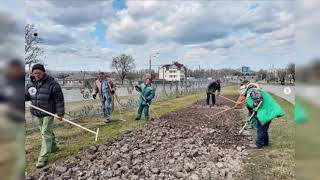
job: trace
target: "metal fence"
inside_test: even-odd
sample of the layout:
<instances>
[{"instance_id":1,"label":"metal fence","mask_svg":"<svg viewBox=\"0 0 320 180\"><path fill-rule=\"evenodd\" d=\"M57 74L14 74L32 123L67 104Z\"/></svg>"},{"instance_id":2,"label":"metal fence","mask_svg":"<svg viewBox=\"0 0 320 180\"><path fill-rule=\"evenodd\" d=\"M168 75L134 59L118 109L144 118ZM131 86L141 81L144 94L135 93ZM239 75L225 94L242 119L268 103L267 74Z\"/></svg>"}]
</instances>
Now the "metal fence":
<instances>
[{"instance_id":1,"label":"metal fence","mask_svg":"<svg viewBox=\"0 0 320 180\"><path fill-rule=\"evenodd\" d=\"M102 108L100 100L92 100L92 89L84 87L84 88L67 89L63 89L64 94L66 102L66 112L65 118L77 121L76 120L80 118L96 116L97 115L102 115ZM163 101L180 97L196 93L205 90L210 82L207 80L191 80L193 81L173 82L168 82L158 81L154 82L152 86L156 89L156 95L153 102ZM114 98L114 110L119 111L126 112L130 112L137 106L137 102L139 95L133 86L137 83L131 83L127 85L123 86L119 86L116 91L116 98ZM36 123L28 111L26 111L27 129L31 130L37 127ZM228 83L223 83L222 86L228 85ZM62 122L56 121L57 124Z\"/></svg>"}]
</instances>

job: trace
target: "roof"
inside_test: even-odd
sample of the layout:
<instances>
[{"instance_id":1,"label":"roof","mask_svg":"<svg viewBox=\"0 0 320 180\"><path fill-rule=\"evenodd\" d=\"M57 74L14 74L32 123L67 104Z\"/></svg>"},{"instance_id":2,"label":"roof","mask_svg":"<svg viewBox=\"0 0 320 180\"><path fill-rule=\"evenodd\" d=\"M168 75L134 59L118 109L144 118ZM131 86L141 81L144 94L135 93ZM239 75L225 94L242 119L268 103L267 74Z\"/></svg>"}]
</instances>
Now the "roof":
<instances>
[{"instance_id":1,"label":"roof","mask_svg":"<svg viewBox=\"0 0 320 180\"><path fill-rule=\"evenodd\" d=\"M95 79L98 77L87 74L83 75L84 74L73 74L69 76L65 79L68 80L79 80L86 79L84 80L91 79Z\"/></svg>"},{"instance_id":2,"label":"roof","mask_svg":"<svg viewBox=\"0 0 320 180\"><path fill-rule=\"evenodd\" d=\"M166 64L161 67L165 67L167 69L174 65L176 66L178 70L181 70L182 66L185 70L187 68L182 64L178 62L174 62L171 64Z\"/></svg>"}]
</instances>

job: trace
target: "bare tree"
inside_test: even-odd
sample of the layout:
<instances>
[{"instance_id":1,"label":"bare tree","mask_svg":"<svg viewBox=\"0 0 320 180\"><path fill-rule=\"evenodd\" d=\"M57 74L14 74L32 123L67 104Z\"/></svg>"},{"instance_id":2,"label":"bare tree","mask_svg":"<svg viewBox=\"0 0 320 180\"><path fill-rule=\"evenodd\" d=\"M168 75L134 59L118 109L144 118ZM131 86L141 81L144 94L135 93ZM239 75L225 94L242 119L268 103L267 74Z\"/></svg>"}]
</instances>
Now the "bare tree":
<instances>
[{"instance_id":1,"label":"bare tree","mask_svg":"<svg viewBox=\"0 0 320 180\"><path fill-rule=\"evenodd\" d=\"M118 56L113 58L111 66L114 70L115 69L118 75L121 80L122 85L124 81L124 80L133 69L134 71L135 66L134 59L129 55L121 54L123 55Z\"/></svg>"},{"instance_id":2,"label":"bare tree","mask_svg":"<svg viewBox=\"0 0 320 180\"><path fill-rule=\"evenodd\" d=\"M293 81L294 83L295 81L295 64L293 63L289 63L291 64L288 64L287 68L287 72L290 77Z\"/></svg>"},{"instance_id":3,"label":"bare tree","mask_svg":"<svg viewBox=\"0 0 320 180\"><path fill-rule=\"evenodd\" d=\"M62 79L62 84L63 82L62 86L66 85L65 84L65 82L66 78L70 76L70 74L66 73L59 73L57 76L57 78Z\"/></svg>"},{"instance_id":4,"label":"bare tree","mask_svg":"<svg viewBox=\"0 0 320 180\"><path fill-rule=\"evenodd\" d=\"M285 81L287 74L286 70L282 69L281 69L277 70L278 81L279 79L281 83L281 85L285 85Z\"/></svg>"},{"instance_id":5,"label":"bare tree","mask_svg":"<svg viewBox=\"0 0 320 180\"><path fill-rule=\"evenodd\" d=\"M29 71L29 75L30 73L32 64L40 62L40 58L43 54L43 50L41 49L39 45L40 43L40 38L39 38L37 30L33 24L27 24L25 27L25 64L28 65Z\"/></svg>"}]
</instances>

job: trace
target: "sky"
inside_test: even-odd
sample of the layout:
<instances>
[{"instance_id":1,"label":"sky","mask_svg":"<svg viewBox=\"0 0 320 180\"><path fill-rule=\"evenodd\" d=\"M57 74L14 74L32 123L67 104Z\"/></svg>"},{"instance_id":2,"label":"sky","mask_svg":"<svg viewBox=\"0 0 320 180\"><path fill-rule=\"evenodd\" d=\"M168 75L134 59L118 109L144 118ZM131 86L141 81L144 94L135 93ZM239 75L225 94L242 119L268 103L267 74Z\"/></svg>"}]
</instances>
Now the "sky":
<instances>
[{"instance_id":1,"label":"sky","mask_svg":"<svg viewBox=\"0 0 320 180\"><path fill-rule=\"evenodd\" d=\"M199 67L207 69L232 68L239 68L243 66L249 66L253 69L257 70L261 68L267 69L273 66L277 68L285 67L290 62L302 63L305 58L310 58L314 56L311 51L295 52L295 40L302 41L313 37L309 35L295 36L295 26L313 28L313 22L317 18L308 18L303 11L297 8L297 4L308 9L310 13L316 11L310 3L304 4L289 0L271 1L149 1L130 1L118 0L109 1L71 0L67 1L55 0L26 0L26 22L35 25L42 40L41 46L44 50L44 62L50 70L66 70L109 71L112 58L124 53L131 56L135 59L136 69L147 69L149 66L148 61L151 56L153 68L158 70L158 66L175 61L179 61L191 69L195 69Z\"/></svg>"}]
</instances>

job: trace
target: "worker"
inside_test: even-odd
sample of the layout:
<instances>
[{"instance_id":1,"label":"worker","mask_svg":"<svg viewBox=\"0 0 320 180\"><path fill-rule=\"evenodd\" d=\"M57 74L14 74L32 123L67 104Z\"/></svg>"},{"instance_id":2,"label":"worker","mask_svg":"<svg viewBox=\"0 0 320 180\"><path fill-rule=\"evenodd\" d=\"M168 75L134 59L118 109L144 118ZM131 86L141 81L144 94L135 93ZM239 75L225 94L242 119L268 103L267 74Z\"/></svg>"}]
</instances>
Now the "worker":
<instances>
[{"instance_id":1,"label":"worker","mask_svg":"<svg viewBox=\"0 0 320 180\"><path fill-rule=\"evenodd\" d=\"M252 113L256 113L251 118L246 120L250 125L257 129L257 133L256 144L252 148L262 148L269 145L269 137L268 130L271 123L274 119L284 116L285 114L279 104L275 101L271 95L259 87L259 85L254 83L246 83L241 88L241 93L246 97L245 100L249 113L249 117L251 117Z\"/></svg>"},{"instance_id":2,"label":"worker","mask_svg":"<svg viewBox=\"0 0 320 180\"><path fill-rule=\"evenodd\" d=\"M105 123L109 123L110 122L111 110L113 109L114 105L114 99L113 95L115 92L115 87L113 82L107 78L107 77L106 73L102 72L99 72L98 77L99 78L95 81L94 86L93 99L96 99L96 95L98 94L102 104L103 113L104 117L104 121Z\"/></svg>"},{"instance_id":3,"label":"worker","mask_svg":"<svg viewBox=\"0 0 320 180\"><path fill-rule=\"evenodd\" d=\"M135 88L140 94L140 96L138 102L138 109L135 120L140 120L142 112L143 110L144 112L144 119L146 123L149 119L149 108L151 104L152 100L155 96L155 89L151 86L152 80L153 79L149 77L145 79L145 82L135 86Z\"/></svg>"},{"instance_id":4,"label":"worker","mask_svg":"<svg viewBox=\"0 0 320 180\"><path fill-rule=\"evenodd\" d=\"M62 90L58 82L54 80L54 78L46 74L45 67L41 64L35 64L32 68L32 74L30 78L32 80L26 85L25 94L25 101L31 101L33 105L45 110L51 113L56 114L59 116L58 120L62 120L64 116L65 110L64 98ZM50 153L57 152L58 148L53 130L53 123L54 117L36 109L30 108L32 116L34 116L38 123L39 128L41 132L42 138L42 142L40 154L36 166L37 168L41 168L47 165L48 161L48 157Z\"/></svg>"},{"instance_id":5,"label":"worker","mask_svg":"<svg viewBox=\"0 0 320 180\"><path fill-rule=\"evenodd\" d=\"M219 96L218 95L220 94L221 88L220 84L220 80L219 79L217 80L212 82L208 85L207 90L207 105L211 106L210 103L210 98L211 96L212 106L214 106L216 102L215 95Z\"/></svg>"}]
</instances>

